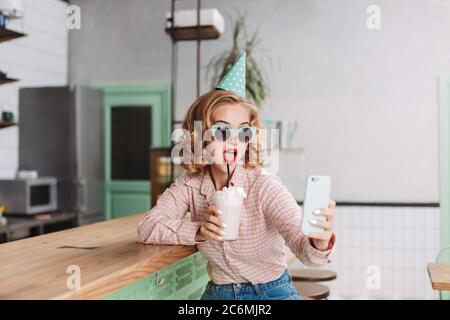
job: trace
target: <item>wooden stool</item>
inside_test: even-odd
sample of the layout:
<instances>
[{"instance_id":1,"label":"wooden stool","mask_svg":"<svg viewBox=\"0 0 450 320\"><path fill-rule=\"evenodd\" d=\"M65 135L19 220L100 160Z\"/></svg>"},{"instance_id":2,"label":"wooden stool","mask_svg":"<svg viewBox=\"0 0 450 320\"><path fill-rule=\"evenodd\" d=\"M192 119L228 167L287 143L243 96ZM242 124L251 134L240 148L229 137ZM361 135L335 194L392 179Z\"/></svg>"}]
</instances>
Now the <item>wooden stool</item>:
<instances>
[{"instance_id":1,"label":"wooden stool","mask_svg":"<svg viewBox=\"0 0 450 320\"><path fill-rule=\"evenodd\" d=\"M319 284L312 282L293 281L293 284L295 288L296 288L300 295L304 300L318 300L325 299L329 296L330 292L328 287L324 285Z\"/></svg>"},{"instance_id":2,"label":"wooden stool","mask_svg":"<svg viewBox=\"0 0 450 320\"><path fill-rule=\"evenodd\" d=\"M293 281L316 282L335 280L337 277L337 273L329 270L311 269L290 269L289 272L291 276Z\"/></svg>"}]
</instances>

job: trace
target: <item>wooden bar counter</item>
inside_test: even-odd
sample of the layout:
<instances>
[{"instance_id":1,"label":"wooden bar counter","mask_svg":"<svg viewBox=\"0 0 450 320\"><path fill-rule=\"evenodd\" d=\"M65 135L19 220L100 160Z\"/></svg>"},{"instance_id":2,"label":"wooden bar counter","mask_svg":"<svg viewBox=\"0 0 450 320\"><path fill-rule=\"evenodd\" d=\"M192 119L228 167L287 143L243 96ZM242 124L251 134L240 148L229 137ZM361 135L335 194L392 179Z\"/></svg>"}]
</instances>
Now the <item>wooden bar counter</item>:
<instances>
[{"instance_id":1,"label":"wooden bar counter","mask_svg":"<svg viewBox=\"0 0 450 320\"><path fill-rule=\"evenodd\" d=\"M432 287L435 290L450 290L450 264L448 263L429 263L427 268L429 276L431 281Z\"/></svg>"},{"instance_id":2,"label":"wooden bar counter","mask_svg":"<svg viewBox=\"0 0 450 320\"><path fill-rule=\"evenodd\" d=\"M106 221L0 245L0 299L172 299L199 298L207 281L206 262L194 246L145 245L138 243L137 232L137 225L144 215L138 214L132 216Z\"/></svg>"}]
</instances>

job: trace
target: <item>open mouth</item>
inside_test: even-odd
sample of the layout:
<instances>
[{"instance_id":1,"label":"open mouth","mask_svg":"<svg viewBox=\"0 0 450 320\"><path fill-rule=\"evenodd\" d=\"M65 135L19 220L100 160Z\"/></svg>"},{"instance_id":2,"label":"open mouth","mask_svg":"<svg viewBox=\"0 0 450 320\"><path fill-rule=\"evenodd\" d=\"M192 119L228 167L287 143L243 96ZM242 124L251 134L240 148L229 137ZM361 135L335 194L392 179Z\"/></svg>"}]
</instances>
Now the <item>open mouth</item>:
<instances>
[{"instance_id":1,"label":"open mouth","mask_svg":"<svg viewBox=\"0 0 450 320\"><path fill-rule=\"evenodd\" d=\"M228 148L223 151L223 155L225 163L232 163L236 161L237 155L237 148Z\"/></svg>"}]
</instances>

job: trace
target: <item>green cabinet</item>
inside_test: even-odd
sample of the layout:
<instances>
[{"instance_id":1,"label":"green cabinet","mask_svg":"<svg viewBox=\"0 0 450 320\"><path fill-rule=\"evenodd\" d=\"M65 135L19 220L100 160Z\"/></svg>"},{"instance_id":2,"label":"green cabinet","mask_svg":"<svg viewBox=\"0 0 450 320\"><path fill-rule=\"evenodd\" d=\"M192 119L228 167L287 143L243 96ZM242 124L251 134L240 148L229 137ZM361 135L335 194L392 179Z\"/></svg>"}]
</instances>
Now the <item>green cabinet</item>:
<instances>
[{"instance_id":1,"label":"green cabinet","mask_svg":"<svg viewBox=\"0 0 450 320\"><path fill-rule=\"evenodd\" d=\"M183 300L187 299L192 300L196 300L200 298L204 291L209 278L207 271L207 262L203 257L200 252L196 253L144 278L125 288L121 289L106 297L105 300Z\"/></svg>"},{"instance_id":2,"label":"green cabinet","mask_svg":"<svg viewBox=\"0 0 450 320\"><path fill-rule=\"evenodd\" d=\"M170 110L170 84L143 84L144 85L114 86L102 87L104 95L104 125L105 193L105 211L108 219L149 211L151 202L150 193L149 158L149 147L165 147L170 146L171 123Z\"/></svg>"}]
</instances>

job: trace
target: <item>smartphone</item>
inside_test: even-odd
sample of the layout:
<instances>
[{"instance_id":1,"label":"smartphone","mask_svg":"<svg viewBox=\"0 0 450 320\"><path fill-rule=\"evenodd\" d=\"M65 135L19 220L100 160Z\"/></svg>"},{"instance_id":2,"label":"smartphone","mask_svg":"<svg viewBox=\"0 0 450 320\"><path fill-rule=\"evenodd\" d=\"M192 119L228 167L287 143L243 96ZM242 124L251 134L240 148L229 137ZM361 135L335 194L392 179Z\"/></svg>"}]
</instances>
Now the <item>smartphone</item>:
<instances>
[{"instance_id":1,"label":"smartphone","mask_svg":"<svg viewBox=\"0 0 450 320\"><path fill-rule=\"evenodd\" d=\"M314 219L319 221L320 220L326 220L326 217L322 215L313 214L313 210L321 208L328 208L328 204L330 199L331 183L331 178L328 176L323 176L313 175L308 177L306 184L303 206L301 229L302 233L321 233L325 230L321 227L312 225L310 221Z\"/></svg>"}]
</instances>

